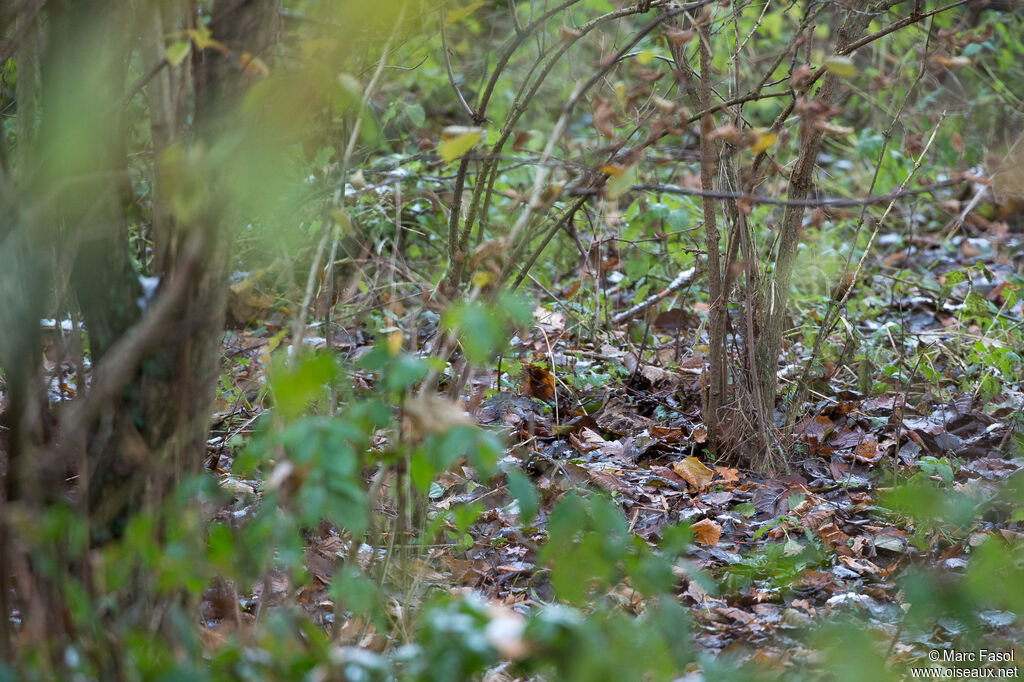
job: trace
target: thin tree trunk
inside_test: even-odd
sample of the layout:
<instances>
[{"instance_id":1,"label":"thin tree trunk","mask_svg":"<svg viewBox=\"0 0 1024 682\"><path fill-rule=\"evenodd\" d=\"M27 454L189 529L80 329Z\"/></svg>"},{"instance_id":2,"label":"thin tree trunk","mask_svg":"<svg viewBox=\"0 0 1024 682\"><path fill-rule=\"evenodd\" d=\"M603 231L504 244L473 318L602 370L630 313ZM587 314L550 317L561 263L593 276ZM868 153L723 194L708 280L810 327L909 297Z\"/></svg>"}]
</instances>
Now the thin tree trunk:
<instances>
[{"instance_id":1,"label":"thin tree trunk","mask_svg":"<svg viewBox=\"0 0 1024 682\"><path fill-rule=\"evenodd\" d=\"M726 293L723 289L720 252L720 235L717 224L715 201L710 195L714 190L714 180L718 158L717 146L711 135L714 126L712 113L705 113L700 120L700 171L701 185L704 195L702 199L707 260L706 273L710 303L708 331L709 367L703 394L703 419L708 432L708 441L715 450L722 444L720 411L726 399L725 348ZM710 42L710 10L705 7L700 9L701 17L697 20L700 44L700 102L702 110L709 112L712 101L712 74Z\"/></svg>"},{"instance_id":2,"label":"thin tree trunk","mask_svg":"<svg viewBox=\"0 0 1024 682\"><path fill-rule=\"evenodd\" d=\"M755 348L756 369L761 386L761 397L764 402L764 414L771 415L775 412L778 359L786 326L788 301L804 212L804 206L789 204L786 208L779 233L778 248L772 274L763 293L761 334ZM801 142L798 156L790 176L787 199L797 201L807 198L813 186L815 165L820 150L823 132L806 117L800 127ZM835 52L839 54L863 35L876 9L888 7L892 2L888 0L867 12L868 0L854 0L838 33ZM831 105L835 99L838 77L832 73L826 73L816 99L826 105Z\"/></svg>"}]
</instances>

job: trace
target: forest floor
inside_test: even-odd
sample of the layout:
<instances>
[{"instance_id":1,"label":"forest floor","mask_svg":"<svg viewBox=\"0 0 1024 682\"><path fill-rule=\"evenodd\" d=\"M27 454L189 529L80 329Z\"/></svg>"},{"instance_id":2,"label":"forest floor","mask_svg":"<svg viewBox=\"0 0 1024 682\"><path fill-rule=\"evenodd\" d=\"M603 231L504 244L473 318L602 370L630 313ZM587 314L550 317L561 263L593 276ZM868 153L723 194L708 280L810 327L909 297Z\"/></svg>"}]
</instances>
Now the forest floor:
<instances>
[{"instance_id":1,"label":"forest floor","mask_svg":"<svg viewBox=\"0 0 1024 682\"><path fill-rule=\"evenodd\" d=\"M907 575L953 576L963 572L972 549L987 535L1019 540L1024 524L1005 501L1005 481L1024 464L1015 439L1024 399L1020 378L1006 375L1000 360L1013 351L994 330L1023 324L1022 302L1013 294L1012 275L1024 266L1021 234L998 217L978 217L952 235L879 235L879 267L859 284L858 305L834 334L838 353L813 365L808 401L789 442L796 454L785 471L759 475L735 458L707 459L700 416L701 306L662 306L645 335L621 329L590 331L578 318L578 307L544 294L532 327L515 338L503 365L473 374L461 403L474 422L501 433L509 446L502 466L519 468L531 478L540 496L538 515L525 528L501 476L482 480L462 461L430 486L428 516L467 503L479 503L482 512L465 537L450 533L396 561L380 547L362 546L359 560L368 567L383 561L396 610L430 589L479 591L490 601L517 609L554 599L547 570L537 559L551 507L569 491L602 490L620 505L633 534L657 547L665 525L690 521L695 540L678 570L677 598L692 611L695 645L706 652L725 652L781 670L807 661L801 632L821 615L852 613L871 631L890 640L893 660L923 660L927 651L949 647L966 626L954 618L941 618L927 631L905 624ZM208 463L237 498L220 516L242 519L260 500L261 481L236 479L231 471L232 451L264 409L256 398L263 383L261 358L276 327L263 319L259 329L236 329L225 346L226 368ZM297 590L282 576L241 597L243 610L253 612L260 601L297 600L326 628L335 615L327 587L340 558L349 555L347 539L326 525L307 534L306 565L314 580ZM1022 642L1022 625L1011 612L994 610L979 614L994 647ZM373 335L362 327L335 329L329 349L352 359L368 351ZM799 379L811 351L798 339L786 346L788 364L779 371L782 391ZM919 473L934 483L909 501L893 494L893 483ZM607 596L627 612L642 613L645 600L624 583ZM343 624L342 633L359 633L363 647L378 648L384 644L362 620ZM437 317L420 311L416 327L424 344L437 335ZM213 592L203 610L213 634L223 618ZM394 503L385 480L377 511L394 516ZM326 347L321 326L308 329L306 345ZM618 265L609 259L601 269L610 289ZM355 384L371 385L376 378L368 372L351 376ZM796 321L813 325L815 311L808 310Z\"/></svg>"}]
</instances>

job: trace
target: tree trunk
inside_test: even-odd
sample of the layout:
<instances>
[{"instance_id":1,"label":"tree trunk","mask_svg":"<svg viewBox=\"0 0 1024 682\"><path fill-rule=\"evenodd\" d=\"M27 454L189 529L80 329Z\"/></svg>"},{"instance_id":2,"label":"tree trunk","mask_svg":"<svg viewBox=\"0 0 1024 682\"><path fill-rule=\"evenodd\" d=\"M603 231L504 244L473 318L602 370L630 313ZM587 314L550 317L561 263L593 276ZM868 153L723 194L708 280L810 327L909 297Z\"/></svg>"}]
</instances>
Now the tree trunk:
<instances>
[{"instance_id":1,"label":"tree trunk","mask_svg":"<svg viewBox=\"0 0 1024 682\"><path fill-rule=\"evenodd\" d=\"M49 0L41 25L47 34L40 62L39 131L32 135L30 78L33 60L19 55L19 127L16 181L0 168L0 294L7 303L0 305L0 357L8 399L5 412L7 468L0 504L0 573L2 580L2 653L8 653L12 635L6 621L12 607L6 578L16 573L32 583L18 586L23 623L19 636L51 653L54 669L61 668L61 637L72 637L60 595L65 578L34 570L32 557L10 532L8 510L37 516L71 494L88 524L93 546L120 534L131 515L156 508L184 477L201 467L219 361L234 221L229 196L219 197L211 173L209 198L188 214L176 210L162 158L169 145L184 144L189 65L173 67L164 62L165 39L196 21L192 2L110 3L97 0ZM240 66L239 54L265 55L277 37L278 0L216 1L210 29L231 51L196 50L195 157L216 145L251 79ZM127 79L133 44L125 24L142 27L144 71L155 68L146 81L154 154L158 159L152 230L156 256L150 273L139 273L131 258L127 207L134 202L125 150ZM84 322L93 377L72 403L61 406L60 430L46 429L39 319L51 310L49 297L69 287ZM122 605L149 627L163 628L169 609L156 606L153 593L123 594L138 603ZM58 567L89 590L88 561L58 549ZM114 674L119 667L112 652L99 653L101 669ZM155 294L144 289L140 274L159 277ZM212 167L201 163L183 170L199 172ZM54 267L69 264L66 276ZM116 604L110 613L123 619Z\"/></svg>"},{"instance_id":2,"label":"tree trunk","mask_svg":"<svg viewBox=\"0 0 1024 682\"><path fill-rule=\"evenodd\" d=\"M774 267L761 303L763 326L755 348L755 359L765 415L775 414L778 361L786 325L788 300L805 207L791 204L786 207L780 230L778 250L774 262ZM808 198L814 181L814 172L823 134L809 119L804 119L800 128L801 143L799 153L790 176L787 198L796 201ZM883 9L892 4L891 0L880 3L867 12L868 0L854 0L845 20L838 32L835 52L841 55L844 48L861 37L878 9ZM831 73L825 73L816 99L828 106L834 102L839 77Z\"/></svg>"}]
</instances>

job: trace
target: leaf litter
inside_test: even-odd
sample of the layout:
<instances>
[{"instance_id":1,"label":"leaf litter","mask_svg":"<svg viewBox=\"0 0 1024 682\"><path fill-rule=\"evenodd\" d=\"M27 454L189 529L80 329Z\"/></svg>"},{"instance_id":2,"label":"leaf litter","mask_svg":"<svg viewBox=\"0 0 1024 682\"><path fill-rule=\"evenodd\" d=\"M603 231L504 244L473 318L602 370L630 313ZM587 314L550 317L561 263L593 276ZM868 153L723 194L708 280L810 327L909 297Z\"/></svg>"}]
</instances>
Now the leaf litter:
<instances>
[{"instance_id":1,"label":"leaf litter","mask_svg":"<svg viewBox=\"0 0 1024 682\"><path fill-rule=\"evenodd\" d=\"M908 601L897 579L915 565L961 573L967 565L966 553L988 535L1019 544L1022 530L1019 510L999 504L1001 485L1024 465L1006 449L1024 401L1019 377L1005 375L986 396L970 386L979 379L949 348L999 349L1000 342L985 335L981 301L993 304L1002 316L1023 319L1012 273L1020 264L1019 236L975 219L974 234L948 243L932 238L879 240L892 246L864 296L879 305L860 322L860 334L887 340L899 361L867 379L826 365L812 373L810 398L792 434L799 451L787 472L770 478L748 470L741 462L708 460L702 450L707 434L700 420L700 384L705 362L693 321L700 313L670 307L654 317L646 354L617 330L588 341L571 329L557 299L536 310L534 330L515 339L522 369L517 377L493 370L475 375L473 383L486 397L463 396L458 405L446 402L447 423L473 422L502 433L511 445L501 465L526 473L538 492L536 516L524 519L502 476L480 481L470 466L456 465L432 484L428 503L434 511L477 502L483 511L468 530L468 544L444 532L405 566L382 566L383 550L364 544L355 551L327 524L307 532L306 565L314 580L296 592L285 576L272 576L236 598L243 618L252 618L260 603L294 599L325 627L332 626L335 610L328 586L343 558L354 555L366 570L379 569L396 618L402 618L403 585L477 591L512 621L527 607L555 599L539 555L551 509L569 491L600 491L618 502L633 534L656 547L666 525L690 522L694 541L677 576L676 598L691 608L696 646L708 652L739 652L750 661L784 669L809 656L799 635L812 621L831 614L852 613L893 639L892 657L911 659L956 637L956 623L911 636L900 629ZM239 523L258 504L264 482L235 480L230 471L231 444L246 436L259 412L264 354L270 329L231 332L224 350L230 383L219 396L208 465L236 501L216 516ZM893 471L905 475L923 470L948 493L969 496L977 511L966 528L941 521L928 528L886 507ZM356 327L332 333L332 349L356 356L373 342L373 331ZM214 635L222 621L237 617L226 608L223 586L204 595L205 623ZM360 646L380 648L372 625L351 617L339 631ZM994 631L1019 633L1021 625L1011 613L986 612L981 620ZM895 298L888 273L898 267L927 273ZM253 319L266 299L246 290L235 317ZM410 418L427 424L435 410L432 397L410 406ZM910 350L928 351L929 382L911 365ZM626 585L618 586L636 613L643 610L642 599ZM381 495L379 513L394 513L392 501ZM797 358L809 351L795 342L788 351ZM695 576L710 575L718 590ZM367 387L373 378L354 376Z\"/></svg>"}]
</instances>

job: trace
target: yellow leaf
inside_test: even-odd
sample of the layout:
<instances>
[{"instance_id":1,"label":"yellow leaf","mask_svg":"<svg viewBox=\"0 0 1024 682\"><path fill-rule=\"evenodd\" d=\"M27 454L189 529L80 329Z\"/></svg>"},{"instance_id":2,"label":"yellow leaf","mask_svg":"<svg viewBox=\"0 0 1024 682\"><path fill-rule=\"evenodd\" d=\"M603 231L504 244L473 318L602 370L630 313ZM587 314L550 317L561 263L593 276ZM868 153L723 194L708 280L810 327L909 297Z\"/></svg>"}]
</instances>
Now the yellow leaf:
<instances>
[{"instance_id":1,"label":"yellow leaf","mask_svg":"<svg viewBox=\"0 0 1024 682\"><path fill-rule=\"evenodd\" d=\"M652 61L655 56L652 52L647 51L643 51L638 53L635 57L637 62L641 65L646 65Z\"/></svg>"},{"instance_id":2,"label":"yellow leaf","mask_svg":"<svg viewBox=\"0 0 1024 682\"><path fill-rule=\"evenodd\" d=\"M188 41L178 41L168 45L165 49L165 57L169 65L173 67L179 66L189 54L191 46Z\"/></svg>"},{"instance_id":3,"label":"yellow leaf","mask_svg":"<svg viewBox=\"0 0 1024 682\"><path fill-rule=\"evenodd\" d=\"M438 151L444 161L448 163L460 157L468 151L479 142L482 137L482 132L467 132L450 139L446 140L442 137L442 141L438 147Z\"/></svg>"},{"instance_id":4,"label":"yellow leaf","mask_svg":"<svg viewBox=\"0 0 1024 682\"><path fill-rule=\"evenodd\" d=\"M252 75L258 75L264 77L270 76L270 70L264 61L248 52L243 52L239 59L239 67L246 73Z\"/></svg>"},{"instance_id":5,"label":"yellow leaf","mask_svg":"<svg viewBox=\"0 0 1024 682\"><path fill-rule=\"evenodd\" d=\"M777 139L777 134L770 132L758 136L755 142L751 146L751 150L754 154L758 154L768 149L773 146Z\"/></svg>"},{"instance_id":6,"label":"yellow leaf","mask_svg":"<svg viewBox=\"0 0 1024 682\"><path fill-rule=\"evenodd\" d=\"M613 90L616 96L617 103L619 104L620 109L624 109L627 105L626 94L626 87L624 81L619 81L614 84Z\"/></svg>"},{"instance_id":7,"label":"yellow leaf","mask_svg":"<svg viewBox=\"0 0 1024 682\"><path fill-rule=\"evenodd\" d=\"M605 186L605 197L610 200L614 200L618 198L631 188L635 181L636 175L636 167L631 165L621 170L616 174L612 174Z\"/></svg>"},{"instance_id":8,"label":"yellow leaf","mask_svg":"<svg viewBox=\"0 0 1024 682\"><path fill-rule=\"evenodd\" d=\"M852 59L847 56L834 55L825 59L823 66L830 72L840 77L851 77L857 74L858 70Z\"/></svg>"},{"instance_id":9,"label":"yellow leaf","mask_svg":"<svg viewBox=\"0 0 1024 682\"><path fill-rule=\"evenodd\" d=\"M400 330L394 330L388 336L387 341L388 351L391 356L397 356L401 351L404 341L404 333Z\"/></svg>"},{"instance_id":10,"label":"yellow leaf","mask_svg":"<svg viewBox=\"0 0 1024 682\"><path fill-rule=\"evenodd\" d=\"M228 50L224 44L216 40L212 39L209 28L201 25L199 28L186 31L196 48L201 51L209 46L226 54Z\"/></svg>"},{"instance_id":11,"label":"yellow leaf","mask_svg":"<svg viewBox=\"0 0 1024 682\"><path fill-rule=\"evenodd\" d=\"M688 457L672 464L672 469L692 487L697 490L703 490L709 485L714 475L714 471L708 468L696 457Z\"/></svg>"},{"instance_id":12,"label":"yellow leaf","mask_svg":"<svg viewBox=\"0 0 1024 682\"><path fill-rule=\"evenodd\" d=\"M485 4L481 0L470 4L462 8L453 11L446 14L445 19L445 24L452 24L461 20L469 16L479 8Z\"/></svg>"},{"instance_id":13,"label":"yellow leaf","mask_svg":"<svg viewBox=\"0 0 1024 682\"><path fill-rule=\"evenodd\" d=\"M478 270L473 273L471 280L474 287L482 289L495 280L495 274L486 270Z\"/></svg>"},{"instance_id":14,"label":"yellow leaf","mask_svg":"<svg viewBox=\"0 0 1024 682\"><path fill-rule=\"evenodd\" d=\"M694 540L699 543L709 546L716 545L721 535L721 526L715 522L709 519L704 519L692 525L691 529L694 534Z\"/></svg>"}]
</instances>

